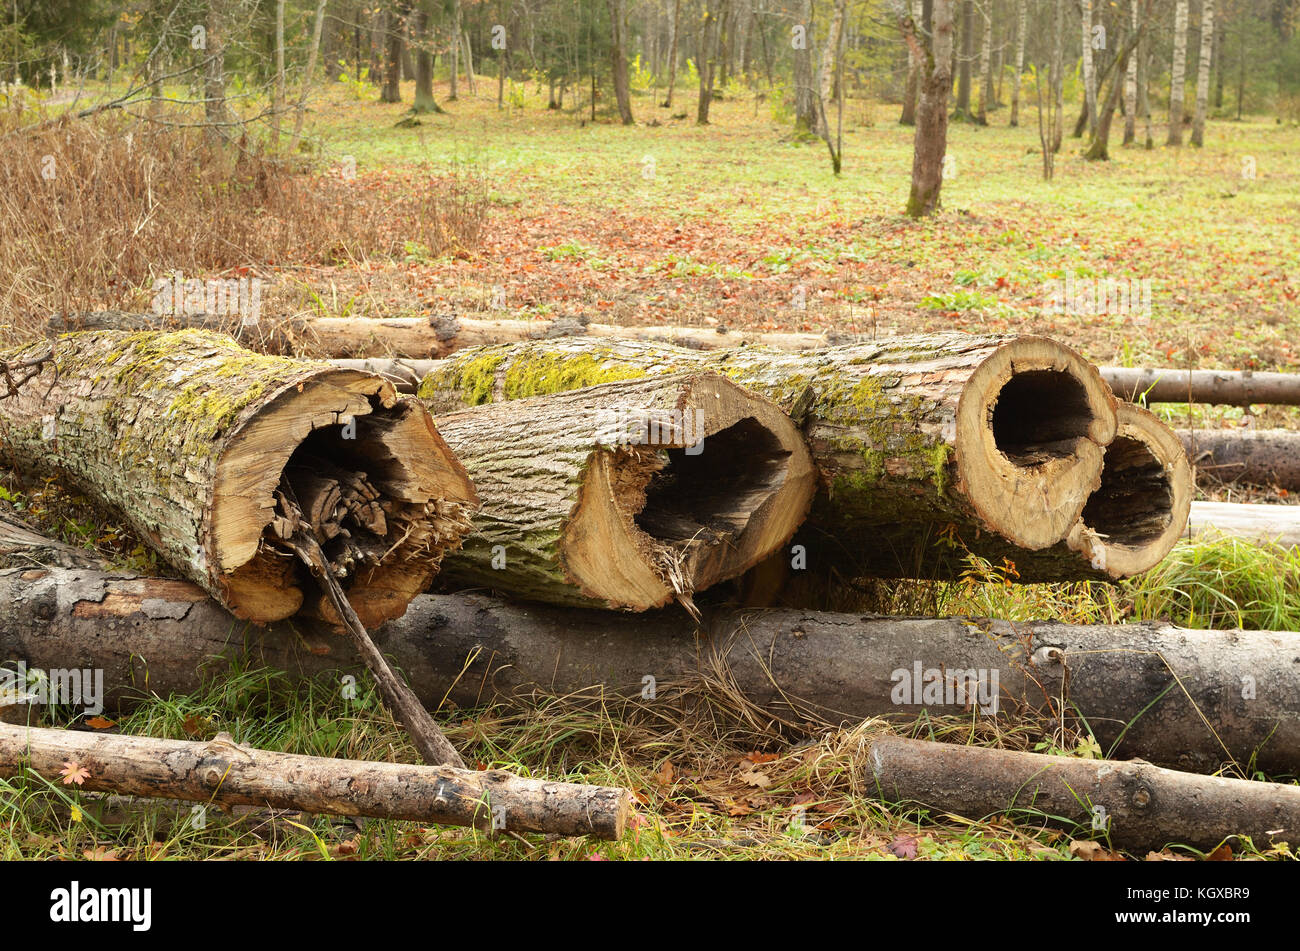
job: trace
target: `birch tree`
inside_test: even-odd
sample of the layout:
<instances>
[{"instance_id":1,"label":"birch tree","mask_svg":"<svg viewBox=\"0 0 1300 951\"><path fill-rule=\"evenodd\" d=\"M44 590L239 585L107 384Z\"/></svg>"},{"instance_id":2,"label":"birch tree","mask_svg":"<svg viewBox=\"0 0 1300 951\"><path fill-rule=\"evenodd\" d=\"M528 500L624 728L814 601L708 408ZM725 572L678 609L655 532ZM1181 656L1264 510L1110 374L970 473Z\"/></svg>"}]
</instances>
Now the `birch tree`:
<instances>
[{"instance_id":1,"label":"birch tree","mask_svg":"<svg viewBox=\"0 0 1300 951\"><path fill-rule=\"evenodd\" d=\"M1182 128L1185 76L1188 17L1188 0L1176 0L1175 17L1174 49L1171 79L1170 114L1167 145L1174 146L1182 146Z\"/></svg>"},{"instance_id":2,"label":"birch tree","mask_svg":"<svg viewBox=\"0 0 1300 951\"><path fill-rule=\"evenodd\" d=\"M1202 0L1201 42L1199 55L1196 100L1191 143L1194 147L1202 147L1209 89L1214 32L1214 0Z\"/></svg>"}]
</instances>

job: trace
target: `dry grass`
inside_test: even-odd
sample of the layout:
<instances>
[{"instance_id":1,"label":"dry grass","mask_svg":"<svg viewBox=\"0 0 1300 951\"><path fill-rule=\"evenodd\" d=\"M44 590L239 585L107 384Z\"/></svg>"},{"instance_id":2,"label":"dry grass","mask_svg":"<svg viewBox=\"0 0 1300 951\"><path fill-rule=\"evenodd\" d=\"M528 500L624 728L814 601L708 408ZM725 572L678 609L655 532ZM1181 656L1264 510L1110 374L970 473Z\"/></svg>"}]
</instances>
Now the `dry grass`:
<instances>
[{"instance_id":1,"label":"dry grass","mask_svg":"<svg viewBox=\"0 0 1300 951\"><path fill-rule=\"evenodd\" d=\"M198 128L109 114L18 132L40 116L13 109L0 117L0 272L6 276L0 299L0 332L10 344L41 332L54 313L113 309L148 310L154 280L179 271L187 278L269 273L271 269L340 263L362 266L375 256L387 260L417 246L434 255L475 245L479 239L487 206L481 184L472 174L411 175L397 191L378 187L372 180L306 171L266 154L251 137L229 145L212 144Z\"/></svg>"}]
</instances>

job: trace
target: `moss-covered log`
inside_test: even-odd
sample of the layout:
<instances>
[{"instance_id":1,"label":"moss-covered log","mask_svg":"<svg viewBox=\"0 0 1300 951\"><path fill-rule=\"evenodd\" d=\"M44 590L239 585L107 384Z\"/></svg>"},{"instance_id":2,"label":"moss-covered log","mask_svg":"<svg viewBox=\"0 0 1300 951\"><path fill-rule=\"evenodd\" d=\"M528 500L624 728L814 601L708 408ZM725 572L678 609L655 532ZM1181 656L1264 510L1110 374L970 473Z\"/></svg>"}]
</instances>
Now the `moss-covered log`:
<instances>
[{"instance_id":1,"label":"moss-covered log","mask_svg":"<svg viewBox=\"0 0 1300 951\"><path fill-rule=\"evenodd\" d=\"M447 557L443 568L452 580L488 586L521 597L554 603L640 610L660 606L676 596L689 606L692 593L739 575L789 540L805 517L815 489L815 470L798 428L769 401L749 393L719 374L697 372L640 380L627 380L546 396L481 406L440 417L439 429L474 481L483 505L462 548Z\"/></svg>"},{"instance_id":2,"label":"moss-covered log","mask_svg":"<svg viewBox=\"0 0 1300 951\"><path fill-rule=\"evenodd\" d=\"M332 618L309 576L280 544L286 527L277 494L285 473L330 471L345 487L337 508L323 514L337 530L338 560L350 601L367 626L398 616L435 575L442 554L464 535L474 500L472 485L437 433L426 410L416 400L398 398L390 384L369 374L248 352L227 337L197 330L173 333L98 331L63 335L53 342L0 356L15 360L52 346L52 356L40 373L0 403L3 457L17 470L61 474L90 497L115 509L168 562L239 616L259 623L285 618L303 609Z\"/></svg>"},{"instance_id":3,"label":"moss-covered log","mask_svg":"<svg viewBox=\"0 0 1300 951\"><path fill-rule=\"evenodd\" d=\"M777 402L803 425L822 483L802 540L807 542L809 568L835 566L841 573L926 576L958 571L961 562L941 537L955 535L975 552L1000 556L1008 550L1041 550L1065 538L1100 482L1103 452L1116 433L1116 403L1093 366L1069 348L1041 337L980 337L956 333L908 337L808 352L789 352L756 348L703 352L638 341L566 339L460 351L438 364L422 381L418 395L436 412L575 388L614 379L653 376L689 368L710 368Z\"/></svg>"}]
</instances>

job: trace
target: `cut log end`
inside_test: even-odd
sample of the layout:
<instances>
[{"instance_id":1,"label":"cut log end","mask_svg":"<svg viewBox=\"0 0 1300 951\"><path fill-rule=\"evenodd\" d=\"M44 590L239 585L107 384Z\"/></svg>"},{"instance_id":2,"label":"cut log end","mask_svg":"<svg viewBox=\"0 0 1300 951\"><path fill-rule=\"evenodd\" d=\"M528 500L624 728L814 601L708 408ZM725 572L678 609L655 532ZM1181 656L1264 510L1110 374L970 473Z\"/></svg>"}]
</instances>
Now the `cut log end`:
<instances>
[{"instance_id":1,"label":"cut log end","mask_svg":"<svg viewBox=\"0 0 1300 951\"><path fill-rule=\"evenodd\" d=\"M982 521L993 531L1029 550L1042 549L1062 539L1078 518L1087 499L1099 485L1104 448L1116 436L1116 401L1094 367L1069 348L1044 338L1022 336L999 348L972 373L961 395L957 412L957 462L959 478Z\"/></svg>"},{"instance_id":2,"label":"cut log end","mask_svg":"<svg viewBox=\"0 0 1300 951\"><path fill-rule=\"evenodd\" d=\"M1190 509L1193 484L1190 466L1179 437L1149 412L1133 404L1121 403L1118 410L1118 432L1106 450L1100 485L1086 505L1068 540L1069 546L1089 557L1093 569L1115 578L1130 577L1158 565L1185 531Z\"/></svg>"},{"instance_id":3,"label":"cut log end","mask_svg":"<svg viewBox=\"0 0 1300 951\"><path fill-rule=\"evenodd\" d=\"M276 493L283 474L305 503L305 515L325 540L331 565L362 622L369 627L402 614L410 600L430 583L446 550L456 546L469 528L469 515L477 502L471 483L433 427L427 413L410 400L398 400L390 383L351 371L331 371L286 389L235 433L219 463L211 529L214 574L225 588L225 599L237 615L262 624L301 612L340 622L309 573L282 544L292 531Z\"/></svg>"},{"instance_id":4,"label":"cut log end","mask_svg":"<svg viewBox=\"0 0 1300 951\"><path fill-rule=\"evenodd\" d=\"M691 423L660 427L652 444L602 449L593 454L578 504L567 527L560 554L566 571L587 597L602 600L611 606L639 610L662 606L675 597L688 602L692 593L741 574L790 539L809 510L816 485L813 463L797 427L772 404L747 392L718 374L695 374L682 385L671 417ZM634 407L632 415L656 416Z\"/></svg>"}]
</instances>

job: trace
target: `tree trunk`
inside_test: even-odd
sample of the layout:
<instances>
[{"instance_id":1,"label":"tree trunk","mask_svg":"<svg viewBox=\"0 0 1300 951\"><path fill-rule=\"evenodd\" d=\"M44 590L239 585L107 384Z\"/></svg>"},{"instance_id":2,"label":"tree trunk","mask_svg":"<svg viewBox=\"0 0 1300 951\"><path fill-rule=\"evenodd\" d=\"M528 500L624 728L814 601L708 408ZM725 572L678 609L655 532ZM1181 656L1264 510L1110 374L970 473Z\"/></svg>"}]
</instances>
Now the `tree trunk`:
<instances>
[{"instance_id":1,"label":"tree trunk","mask_svg":"<svg viewBox=\"0 0 1300 951\"><path fill-rule=\"evenodd\" d=\"M1200 52L1198 60L1198 72L1195 110L1191 143L1195 147L1202 147L1204 142L1204 130L1209 92L1211 59L1215 29L1214 22L1214 0L1202 0L1202 15Z\"/></svg>"},{"instance_id":2,"label":"tree trunk","mask_svg":"<svg viewBox=\"0 0 1300 951\"><path fill-rule=\"evenodd\" d=\"M398 15L394 12L385 12L384 17L385 57L384 80L381 92L381 101L385 103L401 103L400 84L404 23L394 23Z\"/></svg>"},{"instance_id":3,"label":"tree trunk","mask_svg":"<svg viewBox=\"0 0 1300 951\"><path fill-rule=\"evenodd\" d=\"M1082 54L1082 75L1085 97L1085 107L1088 118L1088 127L1091 137L1096 138L1098 121L1097 96L1097 80L1092 53L1093 5L1092 0L1081 0Z\"/></svg>"},{"instance_id":4,"label":"tree trunk","mask_svg":"<svg viewBox=\"0 0 1300 951\"><path fill-rule=\"evenodd\" d=\"M1147 403L1172 402L1179 403L1192 402L1244 406L1255 404L1300 405L1300 374L1269 372L1201 370L1149 369L1113 367L1100 367L1101 374L1117 395L1128 400L1144 399Z\"/></svg>"},{"instance_id":5,"label":"tree trunk","mask_svg":"<svg viewBox=\"0 0 1300 951\"><path fill-rule=\"evenodd\" d=\"M817 95L813 70L811 45L813 41L812 7L810 0L804 0L801 8L800 21L795 25L804 27L805 33L794 49L795 123L796 133L821 135L821 110Z\"/></svg>"},{"instance_id":6,"label":"tree trunk","mask_svg":"<svg viewBox=\"0 0 1300 951\"><path fill-rule=\"evenodd\" d=\"M208 0L206 20L205 47L203 54L208 60L205 70L204 105L209 141L220 142L224 137L219 127L228 120L225 99L225 31L226 27L225 8L226 0Z\"/></svg>"},{"instance_id":7,"label":"tree trunk","mask_svg":"<svg viewBox=\"0 0 1300 951\"><path fill-rule=\"evenodd\" d=\"M900 124L908 126L916 126L916 110L920 80L920 73L923 57L909 40L907 23L903 23L900 28L903 34L904 45L907 51L908 61L908 71ZM922 0L911 0L910 11L913 39L922 19Z\"/></svg>"},{"instance_id":8,"label":"tree trunk","mask_svg":"<svg viewBox=\"0 0 1300 951\"><path fill-rule=\"evenodd\" d=\"M412 110L414 114L435 113L445 112L437 103L433 91L433 57L430 47L430 38L427 12L421 7L415 13L415 91Z\"/></svg>"},{"instance_id":9,"label":"tree trunk","mask_svg":"<svg viewBox=\"0 0 1300 951\"><path fill-rule=\"evenodd\" d=\"M914 143L914 150L910 192L906 212L913 219L932 215L940 209L945 154L947 149L948 97L951 87L952 31L952 0L934 0L932 11L932 38L923 50L921 92Z\"/></svg>"},{"instance_id":10,"label":"tree trunk","mask_svg":"<svg viewBox=\"0 0 1300 951\"><path fill-rule=\"evenodd\" d=\"M608 0L609 13L611 22L611 65L616 102L622 124L633 125L634 119L630 99L630 90L625 42L626 24L622 0Z\"/></svg>"},{"instance_id":11,"label":"tree trunk","mask_svg":"<svg viewBox=\"0 0 1300 951\"><path fill-rule=\"evenodd\" d=\"M481 830L586 835L611 841L621 837L631 810L632 793L624 788L591 786L521 778L501 770L476 770L327 758L281 753L237 745L227 732L206 743L0 724L0 776L12 777L31 770L53 784L61 779L66 762L76 762L90 773L78 789L231 806L241 805L288 809L317 814L377 817L477 828Z\"/></svg>"},{"instance_id":12,"label":"tree trunk","mask_svg":"<svg viewBox=\"0 0 1300 951\"><path fill-rule=\"evenodd\" d=\"M278 152L280 136L281 117L285 107L285 68L284 45L284 10L285 0L276 0L275 9L275 74L273 82L273 95L271 125L271 149Z\"/></svg>"},{"instance_id":13,"label":"tree trunk","mask_svg":"<svg viewBox=\"0 0 1300 951\"><path fill-rule=\"evenodd\" d=\"M976 117L977 124L987 125L988 108L992 95L991 59L992 55L992 18L990 14L983 16L984 25L980 49L979 70L978 80L980 95L978 110Z\"/></svg>"},{"instance_id":14,"label":"tree trunk","mask_svg":"<svg viewBox=\"0 0 1300 951\"><path fill-rule=\"evenodd\" d=\"M460 581L550 603L641 610L661 606L675 598L688 606L694 593L743 573L789 540L806 515L815 490L815 470L797 427L773 406L716 374L699 373L610 383L576 391L503 402L452 413L439 420L440 430L474 481L483 504L462 549L444 562L444 570ZM505 397L560 388L544 368L515 363ZM616 380L633 374L615 369L606 378Z\"/></svg>"},{"instance_id":15,"label":"tree trunk","mask_svg":"<svg viewBox=\"0 0 1300 951\"><path fill-rule=\"evenodd\" d=\"M1300 492L1300 433L1288 430L1259 430L1214 429L1210 430L1181 430L1179 435L1190 458L1197 468L1197 474L1210 476L1213 482L1241 482L1263 486L1276 486L1291 492Z\"/></svg>"},{"instance_id":16,"label":"tree trunk","mask_svg":"<svg viewBox=\"0 0 1300 951\"><path fill-rule=\"evenodd\" d=\"M581 339L533 342L494 349L461 351L442 363L421 384L420 395L435 412L549 390L568 389L594 379L701 369L721 371L748 389L774 400L802 423L823 483L806 532L825 563L848 564L854 572L930 577L933 570L952 571L951 550L934 544L930 531L953 530L973 549L1003 555L1010 548L1034 551L1057 544L1070 531L1101 478L1103 449L1116 435L1115 401L1092 366L1070 349L1042 337L998 338L943 333L801 353L756 349L701 352L643 342Z\"/></svg>"},{"instance_id":17,"label":"tree trunk","mask_svg":"<svg viewBox=\"0 0 1300 951\"><path fill-rule=\"evenodd\" d=\"M1182 146L1182 130L1188 19L1188 0L1176 0L1174 49L1171 79L1170 115L1167 145L1174 146Z\"/></svg>"},{"instance_id":18,"label":"tree trunk","mask_svg":"<svg viewBox=\"0 0 1300 951\"><path fill-rule=\"evenodd\" d=\"M1142 118L1143 126L1143 147L1148 150L1153 149L1155 144L1149 95L1150 69L1152 54L1152 47L1149 35L1144 31L1139 44L1138 67L1138 111Z\"/></svg>"},{"instance_id":19,"label":"tree trunk","mask_svg":"<svg viewBox=\"0 0 1300 951\"><path fill-rule=\"evenodd\" d=\"M303 80L303 88L297 105L293 132L289 146L290 155L296 151L299 143L306 109L306 102L311 89L323 31L324 18L327 0L318 0L313 27L312 43Z\"/></svg>"},{"instance_id":20,"label":"tree trunk","mask_svg":"<svg viewBox=\"0 0 1300 951\"><path fill-rule=\"evenodd\" d=\"M452 11L452 27L450 49L450 81L448 101L456 101L459 97L460 38L462 27L462 15L461 0L453 0Z\"/></svg>"},{"instance_id":21,"label":"tree trunk","mask_svg":"<svg viewBox=\"0 0 1300 951\"><path fill-rule=\"evenodd\" d=\"M705 16L702 28L698 71L699 75L699 93L697 107L697 125L707 125L709 121L709 113L714 87L714 81L721 26L720 18L725 15L727 4L724 0L718 8L713 7L713 0L705 0Z\"/></svg>"},{"instance_id":22,"label":"tree trunk","mask_svg":"<svg viewBox=\"0 0 1300 951\"><path fill-rule=\"evenodd\" d=\"M1127 71L1127 60L1132 55L1141 34L1131 34L1124 37L1123 44L1115 58L1108 67L1107 72L1113 72L1105 103L1101 108L1101 114L1095 122L1093 137L1084 155L1085 159L1090 161L1109 160L1108 144L1114 115L1119 103L1122 89L1123 76Z\"/></svg>"},{"instance_id":23,"label":"tree trunk","mask_svg":"<svg viewBox=\"0 0 1300 951\"><path fill-rule=\"evenodd\" d=\"M1059 152L1063 141L1063 128L1064 100L1063 95L1064 57L1064 36L1065 32L1064 11L1065 0L1055 0L1054 16L1052 63L1052 93L1055 104L1055 111L1051 136L1051 151L1054 155Z\"/></svg>"},{"instance_id":24,"label":"tree trunk","mask_svg":"<svg viewBox=\"0 0 1300 951\"><path fill-rule=\"evenodd\" d=\"M1022 87L1022 79L1024 64L1027 27L1027 0L1017 0L1017 23L1015 65L1015 72L1012 89L1012 101L1009 125L1016 128L1019 124L1019 111Z\"/></svg>"},{"instance_id":25,"label":"tree trunk","mask_svg":"<svg viewBox=\"0 0 1300 951\"><path fill-rule=\"evenodd\" d=\"M671 109L677 71L678 55L679 28L681 0L674 0L672 19L672 27L670 47L668 58L668 64L669 74L667 91L663 106Z\"/></svg>"},{"instance_id":26,"label":"tree trunk","mask_svg":"<svg viewBox=\"0 0 1300 951\"><path fill-rule=\"evenodd\" d=\"M19 471L63 475L90 497L117 510L164 559L239 616L260 623L289 617L304 608L333 620L334 612L306 594L317 586L281 548L283 513L277 500L283 474L320 460L341 471L369 473L366 493L377 496L346 516L361 552L345 585L355 610L367 626L399 615L436 573L441 554L468 530L467 512L475 501L471 484L436 432L424 408L396 396L390 384L376 378L315 363L263 356L241 349L225 336L193 331L176 333L91 332L60 337L52 344L52 358L36 377L0 403L4 454ZM4 357L19 360L42 349L30 347Z\"/></svg>"},{"instance_id":27,"label":"tree trunk","mask_svg":"<svg viewBox=\"0 0 1300 951\"><path fill-rule=\"evenodd\" d=\"M597 685L602 699L640 698L652 684L658 705L697 704L711 675L725 670L728 683L779 723L852 723L875 716L971 715L955 696L917 694L898 705L891 694L919 662L923 670L985 671L1001 710L1059 720L1065 729L1092 731L1108 756L1138 757L1173 768L1216 771L1226 762L1291 775L1300 756L1300 693L1285 662L1294 649L1294 632L1187 630L1160 623L1100 625L890 617L785 609L758 610L705 606L698 625L675 609L612 617L609 612L506 602L474 594L417 596L406 614L376 629L373 640L404 671L420 700L433 710L449 700L462 707L548 695L570 696ZM47 672L75 665L104 672L100 702L109 711L131 706L145 695L191 694L235 669L266 666L287 672L289 682L359 672L360 660L348 640L298 623L248 629L189 583L77 568L56 568L37 550L23 566L0 569L0 657ZM0 533L0 554L14 566L13 546ZM1249 695L1243 689L1242 672L1250 672ZM23 720L31 711L21 705L14 712Z\"/></svg>"},{"instance_id":28,"label":"tree trunk","mask_svg":"<svg viewBox=\"0 0 1300 951\"><path fill-rule=\"evenodd\" d=\"M962 0L962 23L961 28L962 36L961 51L958 67L957 98L953 118L959 121L968 121L971 117L971 83L972 63L974 56L974 9L973 0ZM935 15L937 20L937 7Z\"/></svg>"},{"instance_id":29,"label":"tree trunk","mask_svg":"<svg viewBox=\"0 0 1300 951\"><path fill-rule=\"evenodd\" d=\"M1124 101L1125 119L1123 139L1123 145L1128 147L1136 138L1138 66L1141 54L1136 53L1129 58L1125 75L1124 92ZM1131 22L1130 26L1133 34L1139 31L1137 0L1129 0Z\"/></svg>"},{"instance_id":30,"label":"tree trunk","mask_svg":"<svg viewBox=\"0 0 1300 951\"><path fill-rule=\"evenodd\" d=\"M471 96L477 96L475 75L474 72L472 47L469 37L468 32L464 32L462 36L464 47L466 77Z\"/></svg>"},{"instance_id":31,"label":"tree trunk","mask_svg":"<svg viewBox=\"0 0 1300 951\"><path fill-rule=\"evenodd\" d=\"M919 803L951 814L982 820L997 813L1033 817L1046 824L1071 830L1081 826L1105 832L1112 846L1135 851L1159 851L1174 842L1209 851L1232 836L1246 836L1261 850L1293 838L1300 825L1300 786L1196 775L1163 769L1146 763L1093 760L882 736L873 741L869 756L874 794L888 803Z\"/></svg>"},{"instance_id":32,"label":"tree trunk","mask_svg":"<svg viewBox=\"0 0 1300 951\"><path fill-rule=\"evenodd\" d=\"M1218 535L1244 539L1258 543L1274 543L1291 547L1300 547L1300 506L1204 502L1194 502L1189 519L1189 531L1193 536Z\"/></svg>"},{"instance_id":33,"label":"tree trunk","mask_svg":"<svg viewBox=\"0 0 1300 951\"><path fill-rule=\"evenodd\" d=\"M833 82L835 63L840 45L840 34L844 27L845 10L842 0L837 0L833 6L832 16L823 48L819 65L818 90L823 103L832 102Z\"/></svg>"}]
</instances>

